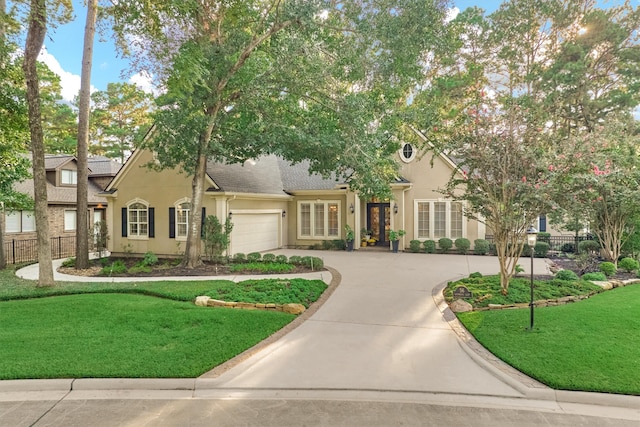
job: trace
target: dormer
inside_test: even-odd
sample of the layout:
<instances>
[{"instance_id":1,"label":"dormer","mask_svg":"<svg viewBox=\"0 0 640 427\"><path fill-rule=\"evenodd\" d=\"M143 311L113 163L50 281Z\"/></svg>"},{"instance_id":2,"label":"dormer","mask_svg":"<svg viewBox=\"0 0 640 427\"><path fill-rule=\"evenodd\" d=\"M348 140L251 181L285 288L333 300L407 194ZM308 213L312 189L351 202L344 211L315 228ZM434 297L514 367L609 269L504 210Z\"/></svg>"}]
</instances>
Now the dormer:
<instances>
[{"instance_id":1,"label":"dormer","mask_svg":"<svg viewBox=\"0 0 640 427\"><path fill-rule=\"evenodd\" d=\"M45 165L47 180L53 185L57 187L77 187L77 162L74 156L66 155L47 155L45 158Z\"/></svg>"}]
</instances>

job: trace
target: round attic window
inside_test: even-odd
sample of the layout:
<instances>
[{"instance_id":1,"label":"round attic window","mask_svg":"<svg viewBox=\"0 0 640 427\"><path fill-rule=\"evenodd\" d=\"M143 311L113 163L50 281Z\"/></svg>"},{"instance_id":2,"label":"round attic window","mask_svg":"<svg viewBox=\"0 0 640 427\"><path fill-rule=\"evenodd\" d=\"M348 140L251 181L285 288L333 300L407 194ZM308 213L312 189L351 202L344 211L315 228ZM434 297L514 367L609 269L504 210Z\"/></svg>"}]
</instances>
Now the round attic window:
<instances>
[{"instance_id":1,"label":"round attic window","mask_svg":"<svg viewBox=\"0 0 640 427\"><path fill-rule=\"evenodd\" d=\"M404 143L401 148L399 152L401 160L406 163L410 162L415 158L417 153L414 147L409 143Z\"/></svg>"}]
</instances>

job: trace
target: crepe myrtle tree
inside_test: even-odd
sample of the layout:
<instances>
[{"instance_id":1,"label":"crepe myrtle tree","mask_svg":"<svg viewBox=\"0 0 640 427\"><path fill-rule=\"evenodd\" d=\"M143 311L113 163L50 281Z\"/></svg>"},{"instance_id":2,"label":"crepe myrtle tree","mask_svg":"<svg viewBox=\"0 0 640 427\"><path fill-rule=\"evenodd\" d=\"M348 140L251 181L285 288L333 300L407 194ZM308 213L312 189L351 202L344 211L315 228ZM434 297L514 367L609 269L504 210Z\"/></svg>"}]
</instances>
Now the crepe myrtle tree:
<instances>
[{"instance_id":1,"label":"crepe myrtle tree","mask_svg":"<svg viewBox=\"0 0 640 427\"><path fill-rule=\"evenodd\" d=\"M616 263L626 241L633 233L635 225L638 221L640 209L640 168L638 124L630 115L610 117L591 132L585 132L567 139L562 146L554 164L548 166L555 171L557 211L569 218L575 207L579 206L591 230L596 236L601 246L603 256L609 261Z\"/></svg>"},{"instance_id":2,"label":"crepe myrtle tree","mask_svg":"<svg viewBox=\"0 0 640 427\"><path fill-rule=\"evenodd\" d=\"M510 280L516 272L516 267L524 246L526 230L551 205L550 188L552 184L548 167L545 135L541 128L533 125L535 113L518 105L515 100L510 104L501 105L486 98L481 109L471 108L457 116L456 136L441 139L447 143L441 146L431 145L434 153L445 152L455 160L456 166L446 187L441 190L447 197L464 202L466 216L486 224L493 234L499 264L502 293L507 295ZM432 136L434 142L439 139Z\"/></svg>"},{"instance_id":3,"label":"crepe myrtle tree","mask_svg":"<svg viewBox=\"0 0 640 427\"><path fill-rule=\"evenodd\" d=\"M309 160L312 171L346 180L352 188L368 194L389 194L389 184L397 172L391 155L399 146L393 136L400 121L394 110L404 99L422 71L424 54L439 42L446 25L446 1L387 0L352 1L339 3L327 0L254 0L185 2L181 0L161 2L122 1L116 2L111 10L121 47L128 53L136 55L138 65L147 65L167 91L158 100L159 109L154 117L155 130L142 146L154 151L160 167L178 167L192 177L192 209L183 264L191 268L200 263L201 209L208 161L240 162L266 154L276 154L294 162Z\"/></svg>"}]
</instances>

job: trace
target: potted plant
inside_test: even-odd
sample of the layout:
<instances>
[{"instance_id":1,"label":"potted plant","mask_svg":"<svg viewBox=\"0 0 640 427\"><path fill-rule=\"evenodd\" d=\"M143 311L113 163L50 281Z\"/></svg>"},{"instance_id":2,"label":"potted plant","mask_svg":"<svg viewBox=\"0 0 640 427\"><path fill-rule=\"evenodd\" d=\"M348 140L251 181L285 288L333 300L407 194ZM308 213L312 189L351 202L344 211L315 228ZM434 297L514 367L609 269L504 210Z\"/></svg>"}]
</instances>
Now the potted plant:
<instances>
[{"instance_id":1,"label":"potted plant","mask_svg":"<svg viewBox=\"0 0 640 427\"><path fill-rule=\"evenodd\" d=\"M406 233L406 231L401 229L397 231L393 230L389 230L389 239L391 242L392 246L392 250L395 254L396 253L398 252L399 242L399 238L404 236Z\"/></svg>"},{"instance_id":2,"label":"potted plant","mask_svg":"<svg viewBox=\"0 0 640 427\"><path fill-rule=\"evenodd\" d=\"M361 232L362 239L368 241L371 237L371 231L365 228L363 228L362 227Z\"/></svg>"},{"instance_id":3,"label":"potted plant","mask_svg":"<svg viewBox=\"0 0 640 427\"><path fill-rule=\"evenodd\" d=\"M355 238L353 230L349 225L345 225L345 236L347 251L353 251L354 247L354 238Z\"/></svg>"}]
</instances>

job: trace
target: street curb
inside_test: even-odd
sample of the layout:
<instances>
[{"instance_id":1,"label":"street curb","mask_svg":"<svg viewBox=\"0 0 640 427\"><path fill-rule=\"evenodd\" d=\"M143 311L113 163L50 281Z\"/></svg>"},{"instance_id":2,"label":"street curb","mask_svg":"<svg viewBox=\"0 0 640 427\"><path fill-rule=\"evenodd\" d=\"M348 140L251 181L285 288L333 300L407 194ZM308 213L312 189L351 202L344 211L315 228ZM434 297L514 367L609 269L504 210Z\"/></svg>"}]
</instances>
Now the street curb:
<instances>
[{"instance_id":1,"label":"street curb","mask_svg":"<svg viewBox=\"0 0 640 427\"><path fill-rule=\"evenodd\" d=\"M482 346L464 326L450 309L444 299L443 290L450 281L445 281L433 289L432 295L436 305L449 325L459 338L458 342L462 349L477 363L485 368L495 376L521 393L528 399L554 401L558 403L569 403L616 407L630 409L640 409L640 396L577 391L557 390L549 387L526 375L499 359Z\"/></svg>"}]
</instances>

